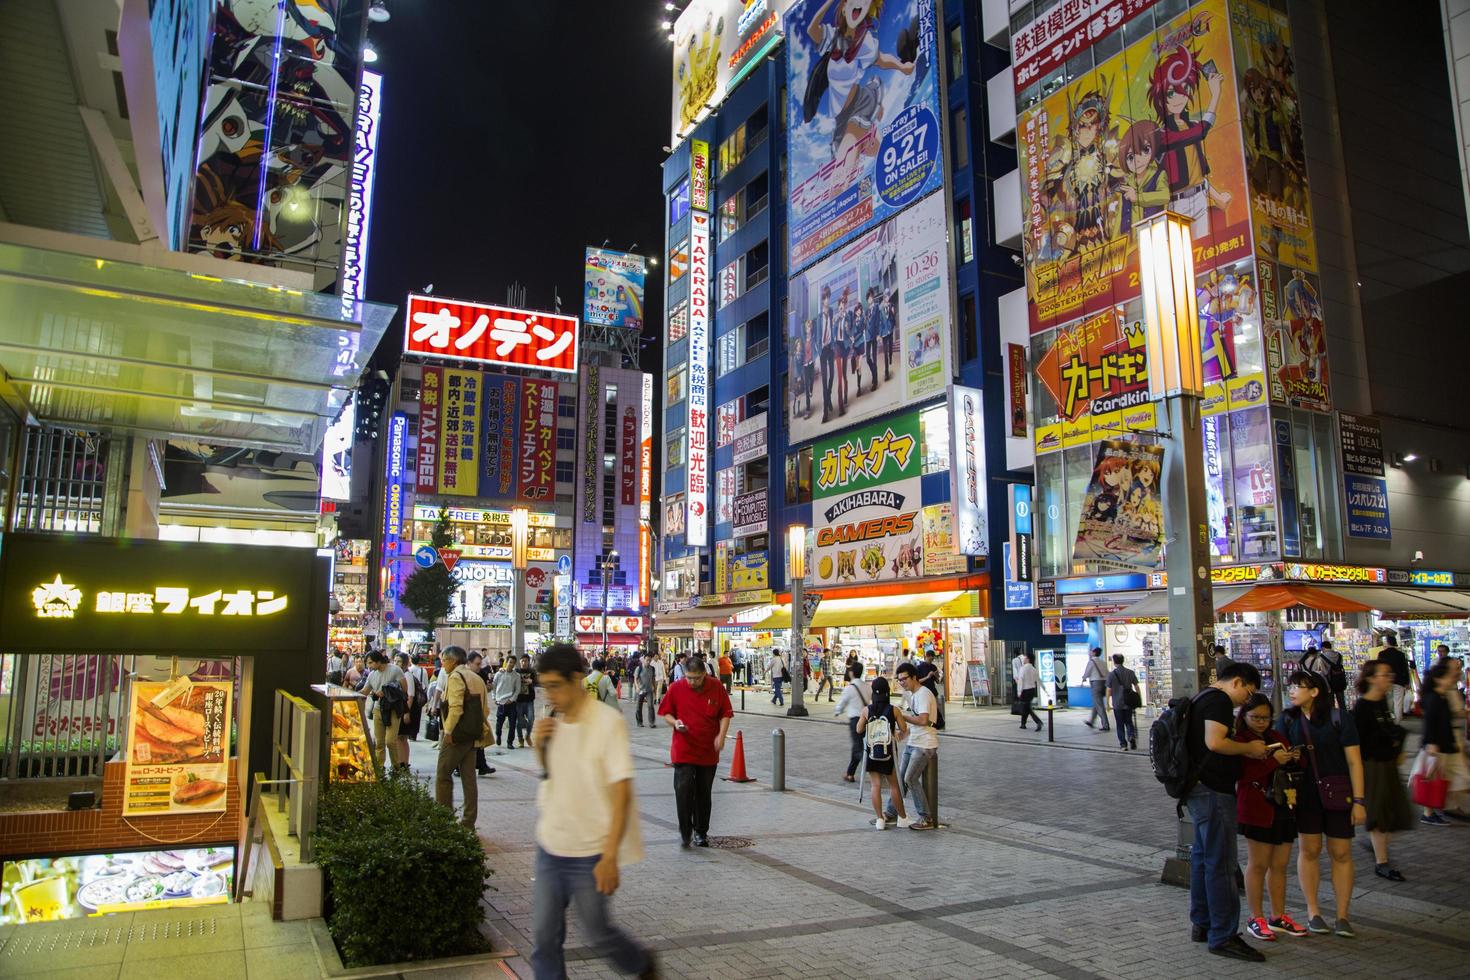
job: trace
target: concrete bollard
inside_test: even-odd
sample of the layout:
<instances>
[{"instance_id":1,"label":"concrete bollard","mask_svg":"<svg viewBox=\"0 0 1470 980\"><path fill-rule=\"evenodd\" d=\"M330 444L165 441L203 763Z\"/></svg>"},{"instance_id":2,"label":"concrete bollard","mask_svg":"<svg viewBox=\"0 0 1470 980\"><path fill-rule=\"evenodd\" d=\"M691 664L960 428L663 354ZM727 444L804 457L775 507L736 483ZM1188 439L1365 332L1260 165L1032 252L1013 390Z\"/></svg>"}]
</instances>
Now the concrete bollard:
<instances>
[{"instance_id":1,"label":"concrete bollard","mask_svg":"<svg viewBox=\"0 0 1470 980\"><path fill-rule=\"evenodd\" d=\"M785 732L780 728L775 728L772 734L772 790L777 791L785 791Z\"/></svg>"}]
</instances>

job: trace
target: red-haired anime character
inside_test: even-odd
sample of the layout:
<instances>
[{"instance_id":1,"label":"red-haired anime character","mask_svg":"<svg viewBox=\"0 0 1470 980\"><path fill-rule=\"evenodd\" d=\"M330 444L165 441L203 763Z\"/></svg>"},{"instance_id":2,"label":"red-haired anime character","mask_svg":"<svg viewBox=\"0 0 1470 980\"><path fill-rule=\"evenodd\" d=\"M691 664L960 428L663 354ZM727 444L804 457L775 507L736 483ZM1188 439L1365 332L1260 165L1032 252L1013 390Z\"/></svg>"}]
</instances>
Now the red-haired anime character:
<instances>
[{"instance_id":1,"label":"red-haired anime character","mask_svg":"<svg viewBox=\"0 0 1470 980\"><path fill-rule=\"evenodd\" d=\"M1170 186L1170 210L1191 219L1193 238L1198 241L1209 234L1209 209L1211 205L1223 208L1228 205L1232 195L1209 185L1210 168L1204 142L1214 124L1225 80L1211 61L1201 65L1195 53L1182 45L1160 58L1150 78L1148 98L1158 118L1163 137L1161 162ZM1202 77L1210 92L1208 104L1197 119L1191 116L1189 106L1196 97Z\"/></svg>"}]
</instances>

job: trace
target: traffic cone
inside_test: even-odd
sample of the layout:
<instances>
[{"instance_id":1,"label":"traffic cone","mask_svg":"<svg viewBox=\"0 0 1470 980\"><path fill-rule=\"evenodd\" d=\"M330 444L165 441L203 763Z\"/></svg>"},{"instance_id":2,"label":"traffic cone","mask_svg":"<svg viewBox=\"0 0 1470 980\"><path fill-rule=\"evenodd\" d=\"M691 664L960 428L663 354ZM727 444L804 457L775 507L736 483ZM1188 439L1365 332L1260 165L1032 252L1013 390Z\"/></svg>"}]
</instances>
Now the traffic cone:
<instances>
[{"instance_id":1,"label":"traffic cone","mask_svg":"<svg viewBox=\"0 0 1470 980\"><path fill-rule=\"evenodd\" d=\"M746 783L756 781L747 775L743 742L743 735L742 731L737 731L736 742L730 774L724 780L739 783Z\"/></svg>"}]
</instances>

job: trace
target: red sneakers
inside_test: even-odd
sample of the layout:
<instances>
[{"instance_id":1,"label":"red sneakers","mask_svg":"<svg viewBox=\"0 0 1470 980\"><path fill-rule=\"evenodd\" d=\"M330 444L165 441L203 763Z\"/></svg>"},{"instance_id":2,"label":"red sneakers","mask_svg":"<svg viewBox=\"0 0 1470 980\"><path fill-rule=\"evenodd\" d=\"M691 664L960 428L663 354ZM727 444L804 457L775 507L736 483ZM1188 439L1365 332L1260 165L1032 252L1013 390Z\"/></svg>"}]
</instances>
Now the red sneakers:
<instances>
[{"instance_id":1,"label":"red sneakers","mask_svg":"<svg viewBox=\"0 0 1470 980\"><path fill-rule=\"evenodd\" d=\"M1308 930L1298 924L1288 915L1284 914L1269 921L1269 927L1274 930L1295 937L1303 937L1308 934Z\"/></svg>"},{"instance_id":2,"label":"red sneakers","mask_svg":"<svg viewBox=\"0 0 1470 980\"><path fill-rule=\"evenodd\" d=\"M1263 941L1274 941L1276 937L1270 926L1264 918L1257 917L1251 919L1247 925L1247 929L1252 936L1257 939Z\"/></svg>"}]
</instances>

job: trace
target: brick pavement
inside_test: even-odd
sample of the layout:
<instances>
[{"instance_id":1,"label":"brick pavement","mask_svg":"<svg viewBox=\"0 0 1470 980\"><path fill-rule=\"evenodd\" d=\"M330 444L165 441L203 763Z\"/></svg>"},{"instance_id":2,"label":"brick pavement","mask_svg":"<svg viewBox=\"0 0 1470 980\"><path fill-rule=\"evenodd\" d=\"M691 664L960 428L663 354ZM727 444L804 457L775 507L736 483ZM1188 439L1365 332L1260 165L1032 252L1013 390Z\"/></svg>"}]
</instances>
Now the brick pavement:
<instances>
[{"instance_id":1,"label":"brick pavement","mask_svg":"<svg viewBox=\"0 0 1470 980\"><path fill-rule=\"evenodd\" d=\"M873 830L854 786L839 781L848 745L842 728L815 718L775 722L787 731L787 794L769 791L771 716L739 714L734 727L745 730L752 784L716 783L713 834L750 837L750 849L684 851L678 846L665 730L633 729L637 791L648 859L626 870L614 906L616 919L657 951L665 976L682 978L883 976L900 978L1258 976L1464 976L1470 903L1464 888L1470 828L1416 831L1399 841L1394 858L1410 881L1396 886L1373 876L1370 856L1359 847L1353 918L1358 940L1315 937L1266 945L1267 964L1252 967L1212 957L1187 939L1187 893L1157 881L1175 838L1174 808L1150 775L1144 755L1123 754L1080 725L1086 714L1074 712L1065 741L1033 745L1003 733L1008 714L950 706L951 732L941 740L941 815L950 828L927 834ZM530 752L515 750L493 758L501 772L481 782L481 825L496 873L485 901L499 939L522 953L529 951L531 837L537 770ZM586 949L574 917L567 936L571 977L616 977L612 965ZM505 975L499 966L414 974L422 978ZM432 746L414 746L414 762L423 770L433 765ZM1304 907L1293 874L1288 898L1294 914ZM523 955L506 963L517 976L531 976Z\"/></svg>"}]
</instances>

